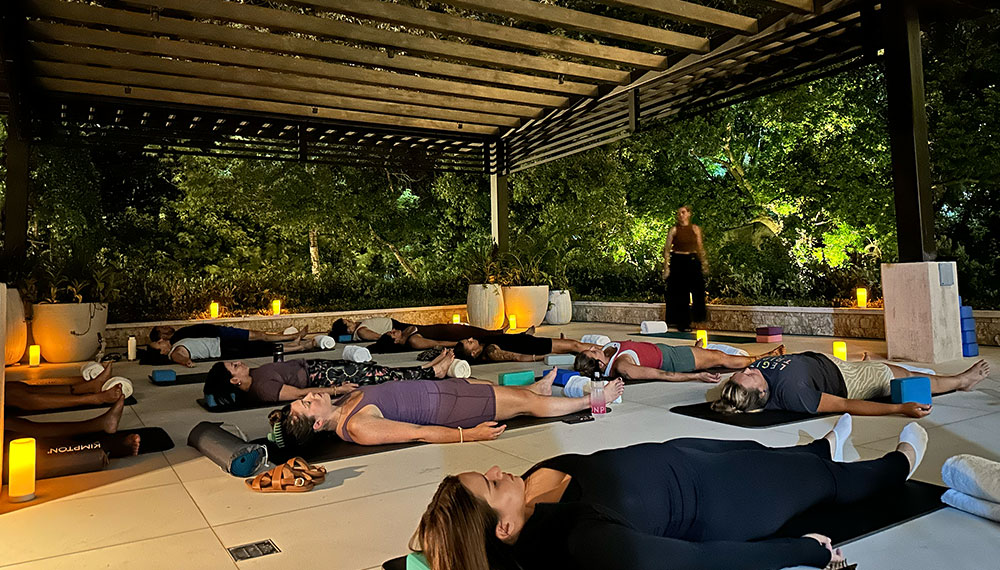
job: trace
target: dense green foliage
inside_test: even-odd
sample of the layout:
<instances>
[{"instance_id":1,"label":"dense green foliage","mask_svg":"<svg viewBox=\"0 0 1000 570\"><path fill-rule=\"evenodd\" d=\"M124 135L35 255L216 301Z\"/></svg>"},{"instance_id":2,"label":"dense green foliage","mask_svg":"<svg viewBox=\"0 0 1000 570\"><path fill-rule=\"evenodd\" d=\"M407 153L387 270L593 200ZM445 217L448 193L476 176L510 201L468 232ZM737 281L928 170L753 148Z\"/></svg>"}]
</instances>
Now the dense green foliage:
<instances>
[{"instance_id":1,"label":"dense green foliage","mask_svg":"<svg viewBox=\"0 0 1000 570\"><path fill-rule=\"evenodd\" d=\"M112 305L112 320L123 321L196 315L216 299L230 312L261 312L277 297L292 311L400 306L464 301L466 280L544 280L555 286L570 285L577 298L648 301L661 299L662 246L678 206L690 203L705 234L711 271L708 285L711 298L743 303L846 304L856 286L866 286L879 297L879 264L896 258L896 238L882 73L871 65L701 116L650 127L625 141L512 175L511 218L515 256L499 260L489 254L489 192L482 176L405 174L308 164L191 157L158 160L119 146L85 149L39 146L34 156L28 281L37 298L105 297L115 287L122 300ZM926 69L939 258L958 261L963 296L979 308L1000 308L1000 237L991 229L1000 227L1000 53L1000 17L993 17L928 31Z\"/></svg>"}]
</instances>

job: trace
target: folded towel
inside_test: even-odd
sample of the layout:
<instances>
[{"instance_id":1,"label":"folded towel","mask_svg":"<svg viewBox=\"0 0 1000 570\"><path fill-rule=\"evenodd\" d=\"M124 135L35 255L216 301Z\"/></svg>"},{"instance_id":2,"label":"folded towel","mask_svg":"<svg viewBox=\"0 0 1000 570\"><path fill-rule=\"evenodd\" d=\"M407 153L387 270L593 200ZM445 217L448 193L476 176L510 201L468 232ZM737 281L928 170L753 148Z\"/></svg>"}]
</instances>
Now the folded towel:
<instances>
[{"instance_id":1,"label":"folded towel","mask_svg":"<svg viewBox=\"0 0 1000 570\"><path fill-rule=\"evenodd\" d=\"M343 359L359 363L373 360L370 351L366 348L359 346L351 345L353 346L345 346L343 354Z\"/></svg>"},{"instance_id":2,"label":"folded towel","mask_svg":"<svg viewBox=\"0 0 1000 570\"><path fill-rule=\"evenodd\" d=\"M899 367L918 374L931 375L935 375L937 374L934 370L901 363L893 362L888 363L890 364Z\"/></svg>"},{"instance_id":3,"label":"folded towel","mask_svg":"<svg viewBox=\"0 0 1000 570\"><path fill-rule=\"evenodd\" d=\"M744 356L748 356L748 352L742 349L723 344L708 343L705 347L706 349L720 351L730 355Z\"/></svg>"},{"instance_id":4,"label":"folded towel","mask_svg":"<svg viewBox=\"0 0 1000 570\"><path fill-rule=\"evenodd\" d=\"M642 321L640 325L641 334L647 334L664 333L668 331L667 324L663 321Z\"/></svg>"},{"instance_id":5,"label":"folded towel","mask_svg":"<svg viewBox=\"0 0 1000 570\"><path fill-rule=\"evenodd\" d=\"M127 398L133 394L134 389L131 382L128 378L117 376L108 380L102 387L102 392L111 389L116 385L120 385L124 397Z\"/></svg>"},{"instance_id":6,"label":"folded towel","mask_svg":"<svg viewBox=\"0 0 1000 570\"><path fill-rule=\"evenodd\" d=\"M104 371L104 367L100 363L94 362L87 362L81 368L81 374L85 381L89 381L94 379Z\"/></svg>"},{"instance_id":7,"label":"folded towel","mask_svg":"<svg viewBox=\"0 0 1000 570\"><path fill-rule=\"evenodd\" d=\"M314 343L316 347L320 349L327 350L333 349L336 345L336 341L333 337L326 335L317 335L314 339Z\"/></svg>"},{"instance_id":8,"label":"folded towel","mask_svg":"<svg viewBox=\"0 0 1000 570\"><path fill-rule=\"evenodd\" d=\"M586 343L590 343L599 345L603 346L611 342L610 338L608 336L596 334L586 334L581 338L581 342Z\"/></svg>"},{"instance_id":9,"label":"folded towel","mask_svg":"<svg viewBox=\"0 0 1000 570\"><path fill-rule=\"evenodd\" d=\"M970 496L1000 504L1000 463L969 454L961 454L949 458L942 467L942 478L944 483L951 488Z\"/></svg>"},{"instance_id":10,"label":"folded towel","mask_svg":"<svg viewBox=\"0 0 1000 570\"><path fill-rule=\"evenodd\" d=\"M455 359L450 366L447 373L448 377L457 378L469 378L471 375L471 365L465 360L459 359Z\"/></svg>"},{"instance_id":11,"label":"folded towel","mask_svg":"<svg viewBox=\"0 0 1000 570\"><path fill-rule=\"evenodd\" d=\"M974 497L953 489L950 489L942 495L941 500L946 504L955 508L983 518L998 522L1000 522L1000 504Z\"/></svg>"},{"instance_id":12,"label":"folded towel","mask_svg":"<svg viewBox=\"0 0 1000 570\"><path fill-rule=\"evenodd\" d=\"M588 376L574 375L567 380L563 388L563 392L564 396L578 398L590 393L589 387L591 380ZM619 404L622 403L622 399L621 396L611 403ZM602 382L605 387L609 381L603 380Z\"/></svg>"}]
</instances>

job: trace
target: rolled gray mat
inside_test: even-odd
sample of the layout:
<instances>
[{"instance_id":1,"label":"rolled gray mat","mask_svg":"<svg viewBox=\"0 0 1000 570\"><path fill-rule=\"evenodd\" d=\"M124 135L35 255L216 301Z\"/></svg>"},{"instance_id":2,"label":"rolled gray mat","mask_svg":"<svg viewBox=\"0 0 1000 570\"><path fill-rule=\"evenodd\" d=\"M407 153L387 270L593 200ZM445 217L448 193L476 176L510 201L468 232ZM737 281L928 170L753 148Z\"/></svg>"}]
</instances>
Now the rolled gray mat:
<instances>
[{"instance_id":1,"label":"rolled gray mat","mask_svg":"<svg viewBox=\"0 0 1000 570\"><path fill-rule=\"evenodd\" d=\"M266 447L260 444L249 443L222 428L222 422L203 421L194 427L188 436L188 445L197 449L228 473L240 477L249 477L261 468L267 461L267 452Z\"/></svg>"}]
</instances>

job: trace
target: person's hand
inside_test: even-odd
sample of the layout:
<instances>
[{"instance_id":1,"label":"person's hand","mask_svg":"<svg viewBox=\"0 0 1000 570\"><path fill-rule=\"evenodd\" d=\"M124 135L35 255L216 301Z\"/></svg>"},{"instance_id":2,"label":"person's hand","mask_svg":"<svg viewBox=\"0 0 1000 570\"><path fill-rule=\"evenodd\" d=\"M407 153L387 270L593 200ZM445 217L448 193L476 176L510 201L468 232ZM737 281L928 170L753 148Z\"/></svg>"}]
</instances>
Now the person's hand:
<instances>
[{"instance_id":1,"label":"person's hand","mask_svg":"<svg viewBox=\"0 0 1000 570\"><path fill-rule=\"evenodd\" d=\"M337 395L346 394L356 390L359 386L358 384L349 382L345 382L336 388L335 392Z\"/></svg>"},{"instance_id":2,"label":"person's hand","mask_svg":"<svg viewBox=\"0 0 1000 570\"><path fill-rule=\"evenodd\" d=\"M488 421L480 424L473 428L464 430L464 441L480 441L497 439L506 429L506 425L500 425L495 421Z\"/></svg>"},{"instance_id":3,"label":"person's hand","mask_svg":"<svg viewBox=\"0 0 1000 570\"><path fill-rule=\"evenodd\" d=\"M701 372L696 375L697 380L707 383L718 383L721 379L721 374L717 373Z\"/></svg>"},{"instance_id":4,"label":"person's hand","mask_svg":"<svg viewBox=\"0 0 1000 570\"><path fill-rule=\"evenodd\" d=\"M810 533L803 536L803 538L811 538L817 541L829 551L831 556L831 559L828 565L836 562L840 562L844 561L843 551L839 548L835 549L832 546L832 541L830 538L820 534L814 533Z\"/></svg>"},{"instance_id":5,"label":"person's hand","mask_svg":"<svg viewBox=\"0 0 1000 570\"><path fill-rule=\"evenodd\" d=\"M931 411L932 406L931 405L914 402L908 402L900 405L900 413L913 418L922 418L928 415Z\"/></svg>"}]
</instances>

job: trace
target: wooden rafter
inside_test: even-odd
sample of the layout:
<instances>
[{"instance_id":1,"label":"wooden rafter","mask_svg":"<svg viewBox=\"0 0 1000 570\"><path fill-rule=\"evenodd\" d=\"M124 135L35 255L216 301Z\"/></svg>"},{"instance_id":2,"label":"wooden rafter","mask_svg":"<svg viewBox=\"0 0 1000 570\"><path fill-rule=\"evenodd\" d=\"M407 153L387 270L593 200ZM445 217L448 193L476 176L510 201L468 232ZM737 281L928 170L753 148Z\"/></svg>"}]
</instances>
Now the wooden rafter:
<instances>
[{"instance_id":1,"label":"wooden rafter","mask_svg":"<svg viewBox=\"0 0 1000 570\"><path fill-rule=\"evenodd\" d=\"M598 0L602 3L627 8L668 18L677 21L702 26L717 28L741 34L755 34L758 30L757 19L681 0Z\"/></svg>"},{"instance_id":2,"label":"wooden rafter","mask_svg":"<svg viewBox=\"0 0 1000 570\"><path fill-rule=\"evenodd\" d=\"M753 0L754 2L785 11L800 13L812 13L816 11L816 0Z\"/></svg>"}]
</instances>

